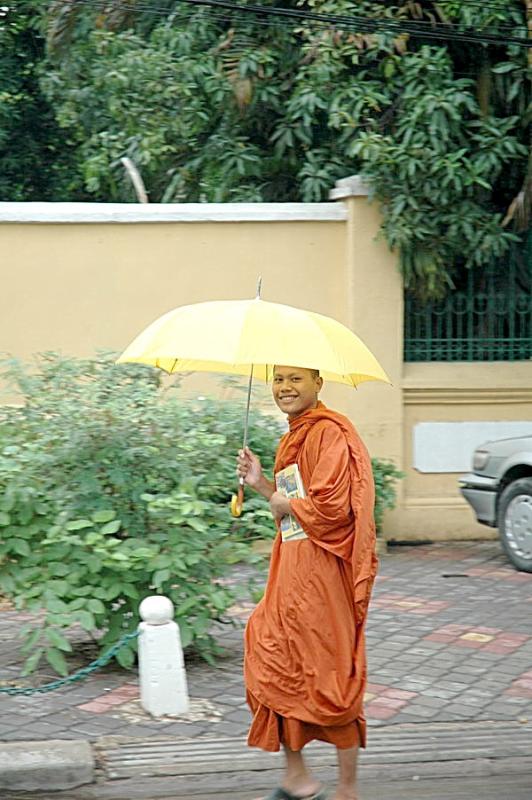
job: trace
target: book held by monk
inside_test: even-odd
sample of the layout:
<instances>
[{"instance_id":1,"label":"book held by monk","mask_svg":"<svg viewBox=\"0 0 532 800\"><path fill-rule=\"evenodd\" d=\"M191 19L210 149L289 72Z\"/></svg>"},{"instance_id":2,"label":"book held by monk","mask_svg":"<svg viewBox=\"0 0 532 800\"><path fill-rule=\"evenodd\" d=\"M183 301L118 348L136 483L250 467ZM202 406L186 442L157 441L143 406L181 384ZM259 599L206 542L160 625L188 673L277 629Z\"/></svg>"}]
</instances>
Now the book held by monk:
<instances>
[{"instance_id":1,"label":"book held by monk","mask_svg":"<svg viewBox=\"0 0 532 800\"><path fill-rule=\"evenodd\" d=\"M304 498L306 495L298 464L294 463L286 467L275 474L276 489L289 499ZM287 515L281 519L280 524L281 537L283 542L298 540L308 538L305 532L296 518L292 515Z\"/></svg>"}]
</instances>

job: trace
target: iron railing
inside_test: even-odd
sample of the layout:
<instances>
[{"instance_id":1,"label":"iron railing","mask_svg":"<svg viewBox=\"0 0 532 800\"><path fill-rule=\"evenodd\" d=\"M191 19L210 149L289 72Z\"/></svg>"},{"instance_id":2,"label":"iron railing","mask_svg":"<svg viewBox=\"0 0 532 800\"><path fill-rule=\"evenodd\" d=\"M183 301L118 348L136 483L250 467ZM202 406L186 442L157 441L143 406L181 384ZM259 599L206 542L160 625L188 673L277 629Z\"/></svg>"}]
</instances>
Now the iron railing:
<instances>
[{"instance_id":1,"label":"iron railing","mask_svg":"<svg viewBox=\"0 0 532 800\"><path fill-rule=\"evenodd\" d=\"M459 290L452 291L443 301L424 303L412 296L407 295L405 299L405 362L434 361L519 361L532 359L532 246L519 253L513 254L506 263L497 268L471 271L467 274L465 285Z\"/></svg>"}]
</instances>

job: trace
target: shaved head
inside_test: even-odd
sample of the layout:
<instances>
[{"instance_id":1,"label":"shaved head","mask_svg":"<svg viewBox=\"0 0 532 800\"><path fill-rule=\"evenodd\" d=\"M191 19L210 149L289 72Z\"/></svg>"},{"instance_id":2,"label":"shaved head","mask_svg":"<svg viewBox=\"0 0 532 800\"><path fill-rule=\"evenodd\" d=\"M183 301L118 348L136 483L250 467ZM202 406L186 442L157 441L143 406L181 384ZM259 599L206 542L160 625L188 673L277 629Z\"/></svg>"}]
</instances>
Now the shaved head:
<instances>
[{"instance_id":1,"label":"shaved head","mask_svg":"<svg viewBox=\"0 0 532 800\"><path fill-rule=\"evenodd\" d=\"M287 414L289 419L293 419L308 410L317 406L318 402L318 396L323 384L322 379L317 369L275 365L274 370L272 390L275 402L282 411Z\"/></svg>"}]
</instances>

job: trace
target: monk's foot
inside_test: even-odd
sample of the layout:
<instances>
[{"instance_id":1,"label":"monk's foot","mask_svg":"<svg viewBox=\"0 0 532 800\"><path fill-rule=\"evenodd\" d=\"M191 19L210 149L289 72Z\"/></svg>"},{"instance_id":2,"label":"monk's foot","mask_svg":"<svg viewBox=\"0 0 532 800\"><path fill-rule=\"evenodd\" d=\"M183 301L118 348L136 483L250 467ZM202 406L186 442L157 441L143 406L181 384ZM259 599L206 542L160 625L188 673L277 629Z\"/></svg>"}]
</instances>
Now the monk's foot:
<instances>
[{"instance_id":1,"label":"monk's foot","mask_svg":"<svg viewBox=\"0 0 532 800\"><path fill-rule=\"evenodd\" d=\"M356 789L349 787L348 788L338 787L331 800L358 800L359 796L357 793Z\"/></svg>"},{"instance_id":2,"label":"monk's foot","mask_svg":"<svg viewBox=\"0 0 532 800\"><path fill-rule=\"evenodd\" d=\"M313 781L308 784L300 784L297 790L288 787L285 780L282 786L278 787L271 792L267 797L259 798L256 800L326 800L326 795L319 783ZM290 786L294 785L290 782Z\"/></svg>"},{"instance_id":3,"label":"monk's foot","mask_svg":"<svg viewBox=\"0 0 532 800\"><path fill-rule=\"evenodd\" d=\"M303 799L305 800L316 797L322 790L321 784L312 777L309 777L305 779L292 779L286 778L282 784L282 788L287 792L294 797Z\"/></svg>"}]
</instances>

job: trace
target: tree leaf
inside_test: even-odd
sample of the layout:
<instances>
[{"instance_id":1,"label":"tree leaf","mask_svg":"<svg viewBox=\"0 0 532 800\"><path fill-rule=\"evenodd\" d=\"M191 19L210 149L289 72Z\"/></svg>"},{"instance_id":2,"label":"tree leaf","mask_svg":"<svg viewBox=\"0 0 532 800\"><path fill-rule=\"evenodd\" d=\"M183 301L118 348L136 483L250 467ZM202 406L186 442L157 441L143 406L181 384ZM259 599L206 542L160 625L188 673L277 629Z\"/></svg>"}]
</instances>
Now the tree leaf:
<instances>
[{"instance_id":1,"label":"tree leaf","mask_svg":"<svg viewBox=\"0 0 532 800\"><path fill-rule=\"evenodd\" d=\"M105 614L106 608L104 604L99 599L93 598L88 601L87 607L90 611L95 614Z\"/></svg>"},{"instance_id":2,"label":"tree leaf","mask_svg":"<svg viewBox=\"0 0 532 800\"><path fill-rule=\"evenodd\" d=\"M78 610L73 615L75 619L80 625L83 628L87 631L93 631L96 629L96 625L95 620L93 615L90 611L84 610Z\"/></svg>"},{"instance_id":3,"label":"tree leaf","mask_svg":"<svg viewBox=\"0 0 532 800\"><path fill-rule=\"evenodd\" d=\"M52 595L46 597L44 602L45 608L49 611L53 613L60 614L68 612L69 608L67 604L64 601L57 597Z\"/></svg>"},{"instance_id":4,"label":"tree leaf","mask_svg":"<svg viewBox=\"0 0 532 800\"><path fill-rule=\"evenodd\" d=\"M34 629L31 633L26 639L24 643L21 648L22 652L31 652L40 639L43 632L43 630L40 626L39 628Z\"/></svg>"},{"instance_id":5,"label":"tree leaf","mask_svg":"<svg viewBox=\"0 0 532 800\"><path fill-rule=\"evenodd\" d=\"M61 634L56 628L47 628L45 631L46 636L49 641L54 647L66 652L72 652L72 647L70 643L66 637Z\"/></svg>"},{"instance_id":6,"label":"tree leaf","mask_svg":"<svg viewBox=\"0 0 532 800\"><path fill-rule=\"evenodd\" d=\"M55 648L48 648L46 651L46 660L59 675L64 676L68 675L68 667L64 656L61 651Z\"/></svg>"},{"instance_id":7,"label":"tree leaf","mask_svg":"<svg viewBox=\"0 0 532 800\"><path fill-rule=\"evenodd\" d=\"M25 677L35 671L44 653L44 648L41 647L34 652L25 662L24 667L22 673L22 677Z\"/></svg>"},{"instance_id":8,"label":"tree leaf","mask_svg":"<svg viewBox=\"0 0 532 800\"><path fill-rule=\"evenodd\" d=\"M118 663L123 667L127 669L131 668L135 662L135 654L133 650L127 646L123 646L118 652L115 657Z\"/></svg>"},{"instance_id":9,"label":"tree leaf","mask_svg":"<svg viewBox=\"0 0 532 800\"><path fill-rule=\"evenodd\" d=\"M501 74L507 73L514 70L518 68L517 64L513 62L506 62L497 65L491 68L492 73Z\"/></svg>"},{"instance_id":10,"label":"tree leaf","mask_svg":"<svg viewBox=\"0 0 532 800\"><path fill-rule=\"evenodd\" d=\"M161 588L164 583L170 579L171 574L169 569L161 569L163 570L158 570L153 574L152 581L153 585L157 588Z\"/></svg>"},{"instance_id":11,"label":"tree leaf","mask_svg":"<svg viewBox=\"0 0 532 800\"><path fill-rule=\"evenodd\" d=\"M28 556L32 553L29 545L27 541L23 539L16 538L11 541L11 549L21 556Z\"/></svg>"},{"instance_id":12,"label":"tree leaf","mask_svg":"<svg viewBox=\"0 0 532 800\"><path fill-rule=\"evenodd\" d=\"M66 530L71 531L76 531L81 530L87 528L93 528L93 522L89 520L85 519L78 519L80 520L75 520L68 522L65 526Z\"/></svg>"},{"instance_id":13,"label":"tree leaf","mask_svg":"<svg viewBox=\"0 0 532 800\"><path fill-rule=\"evenodd\" d=\"M117 533L120 529L122 524L120 520L116 519L116 520L111 521L104 525L101 529L101 533L106 535L111 534Z\"/></svg>"},{"instance_id":14,"label":"tree leaf","mask_svg":"<svg viewBox=\"0 0 532 800\"><path fill-rule=\"evenodd\" d=\"M100 510L92 514L92 520L96 523L106 523L111 521L115 519L116 513L112 510Z\"/></svg>"}]
</instances>

